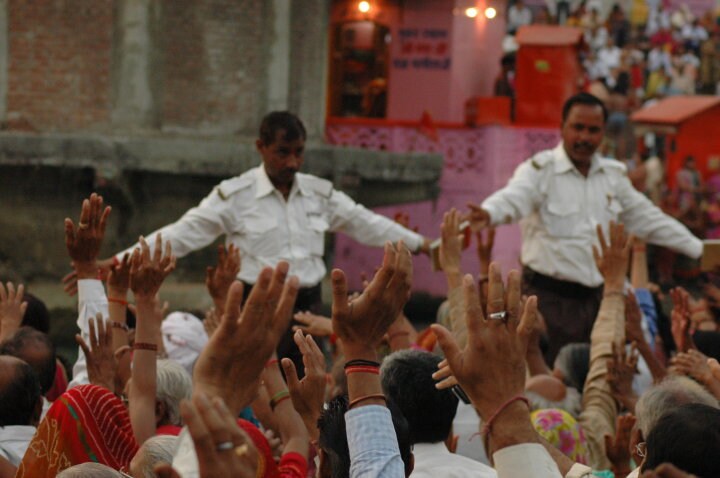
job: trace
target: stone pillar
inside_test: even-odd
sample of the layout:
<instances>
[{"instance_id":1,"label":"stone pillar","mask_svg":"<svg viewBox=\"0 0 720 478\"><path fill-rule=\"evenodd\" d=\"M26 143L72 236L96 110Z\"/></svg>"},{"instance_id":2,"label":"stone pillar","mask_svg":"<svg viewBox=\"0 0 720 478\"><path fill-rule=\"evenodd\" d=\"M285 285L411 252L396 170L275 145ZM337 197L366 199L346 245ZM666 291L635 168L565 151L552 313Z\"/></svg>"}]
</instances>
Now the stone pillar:
<instances>
[{"instance_id":1,"label":"stone pillar","mask_svg":"<svg viewBox=\"0 0 720 478\"><path fill-rule=\"evenodd\" d=\"M113 125L127 130L152 129L159 127L158 106L159 102L158 81L160 77L158 70L156 42L160 3L153 0L120 0L117 4L116 30L114 42L113 94L113 104L112 119Z\"/></svg>"},{"instance_id":2,"label":"stone pillar","mask_svg":"<svg viewBox=\"0 0 720 478\"><path fill-rule=\"evenodd\" d=\"M272 27L273 35L271 36L269 48L270 52L268 66L268 111L288 109L288 103L291 49L290 38L291 7L290 0L271 0L273 13Z\"/></svg>"},{"instance_id":3,"label":"stone pillar","mask_svg":"<svg viewBox=\"0 0 720 478\"><path fill-rule=\"evenodd\" d=\"M289 109L299 115L306 127L310 140L324 138L328 73L328 48L330 5L330 0L304 0L292 2L291 36L289 63L290 62Z\"/></svg>"},{"instance_id":4,"label":"stone pillar","mask_svg":"<svg viewBox=\"0 0 720 478\"><path fill-rule=\"evenodd\" d=\"M9 47L8 42L9 38L8 23L7 0L0 0L0 121L6 120L7 110L8 76L8 65Z\"/></svg>"}]
</instances>

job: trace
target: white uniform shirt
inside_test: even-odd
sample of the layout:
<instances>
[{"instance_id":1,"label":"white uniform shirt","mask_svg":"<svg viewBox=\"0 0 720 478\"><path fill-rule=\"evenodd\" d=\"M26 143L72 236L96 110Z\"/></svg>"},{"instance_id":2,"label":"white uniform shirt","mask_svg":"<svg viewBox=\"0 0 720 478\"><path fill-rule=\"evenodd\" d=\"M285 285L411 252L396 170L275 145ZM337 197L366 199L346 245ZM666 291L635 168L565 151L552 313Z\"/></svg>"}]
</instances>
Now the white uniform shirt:
<instances>
[{"instance_id":1,"label":"white uniform shirt","mask_svg":"<svg viewBox=\"0 0 720 478\"><path fill-rule=\"evenodd\" d=\"M414 466L410 478L435 478L439 477L450 478L498 478L495 470L487 465L463 456L452 453L448 450L444 442L430 444L426 443L417 443L413 446Z\"/></svg>"},{"instance_id":2,"label":"white uniform shirt","mask_svg":"<svg viewBox=\"0 0 720 478\"><path fill-rule=\"evenodd\" d=\"M237 177L223 181L196 207L189 210L176 222L159 230L165 240L171 240L173 253L179 257L206 246L222 234L226 234L226 244L233 243L239 248L242 259L242 266L238 279L254 285L261 268L268 266L274 267L281 259L290 263L290 273L298 276L302 287L316 286L327 273L323 260L324 236L327 231L343 231L364 245L381 246L386 242L402 240L411 251L419 250L423 242L422 236L403 227L386 217L376 214L355 202L347 195L334 189L331 182L311 175L297 173L287 201L271 182L263 166L258 166ZM125 252L131 253L136 245L115 256L120 260ZM156 232L147 237L148 243L153 246Z\"/></svg>"},{"instance_id":3,"label":"white uniform shirt","mask_svg":"<svg viewBox=\"0 0 720 478\"><path fill-rule=\"evenodd\" d=\"M643 195L634 189L626 175L626 168L621 162L594 155L587 179L576 169L560 143L555 149L543 151L519 165L507 186L493 194L483 202L482 207L489 212L493 225L515 222L521 220L522 240L521 263L542 274L592 287L602 284L602 277L595 264L591 245L597 244L596 227L599 223L606 232L610 221L622 222L630 233L648 242L667 247L693 258L699 258L702 253L702 242L694 236L681 223L666 215Z\"/></svg>"},{"instance_id":4,"label":"white uniform shirt","mask_svg":"<svg viewBox=\"0 0 720 478\"><path fill-rule=\"evenodd\" d=\"M13 425L11 426L0 427L0 456L8 460L13 465L17 467L25 454L30 443L36 432L36 427L27 425Z\"/></svg>"}]
</instances>

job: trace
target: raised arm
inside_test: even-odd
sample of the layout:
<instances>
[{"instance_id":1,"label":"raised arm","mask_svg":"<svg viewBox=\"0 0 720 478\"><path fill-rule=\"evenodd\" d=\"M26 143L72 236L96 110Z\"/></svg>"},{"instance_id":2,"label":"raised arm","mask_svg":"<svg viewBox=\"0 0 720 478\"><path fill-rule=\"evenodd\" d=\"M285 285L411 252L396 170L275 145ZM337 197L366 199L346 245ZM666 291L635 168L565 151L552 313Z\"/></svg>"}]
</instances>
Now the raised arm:
<instances>
[{"instance_id":1,"label":"raised arm","mask_svg":"<svg viewBox=\"0 0 720 478\"><path fill-rule=\"evenodd\" d=\"M645 196L633 188L627 177L622 177L618 193L618 197L623 209L620 219L626 227L628 231L647 242L666 247L695 259L699 258L702 254L702 242L677 220L665 214Z\"/></svg>"},{"instance_id":2,"label":"raised arm","mask_svg":"<svg viewBox=\"0 0 720 478\"><path fill-rule=\"evenodd\" d=\"M104 318L108 317L108 304L104 289L101 281L97 279L98 271L97 259L105 233L107 220L110 213L111 207L104 207L103 198L94 193L83 202L77 227L70 218L65 218L65 241L68 254L71 259L77 277L78 303L78 316L77 323L81 336L86 343L90 343L88 319L97 316L98 312ZM73 368L73 378L69 384L68 388L78 385L89 383L86 360L83 351L78 349L78 358Z\"/></svg>"},{"instance_id":3,"label":"raised arm","mask_svg":"<svg viewBox=\"0 0 720 478\"><path fill-rule=\"evenodd\" d=\"M583 392L583 408L579 420L586 434L590 456L590 465L596 469L609 469L611 464L606 457L604 435L614 436L615 418L618 412L618 406L612 394L612 390L606 378L608 371L607 362L614 358L613 348L625 347L625 311L624 286L632 241L625 234L623 225L611 222L609 228L609 243L605 238L601 226L596 227L599 240L599 249L593 246L593 252L597 266L604 278L604 293L599 312L591 333L590 365Z\"/></svg>"},{"instance_id":4,"label":"raised arm","mask_svg":"<svg viewBox=\"0 0 720 478\"><path fill-rule=\"evenodd\" d=\"M402 242L395 246L387 242L382 266L360 296L348 302L346 278L342 270L332 270L333 300L332 313L334 330L343 344L346 362L345 369L348 386L349 410L346 414L346 429L351 462L350 467L350 478L365 477L404 477L404 469L390 413L386 407L379 377L379 364L376 349L407 301L412 281L412 259L409 251Z\"/></svg>"},{"instance_id":5,"label":"raised arm","mask_svg":"<svg viewBox=\"0 0 720 478\"><path fill-rule=\"evenodd\" d=\"M354 202L349 196L339 191L333 190L329 199L331 212L330 223L330 230L343 232L349 235L359 242L371 246L381 246L387 241L396 242L402 240L412 252L419 252L428 253L430 240L417 233L406 228L391 219L371 211L361 205Z\"/></svg>"},{"instance_id":6,"label":"raised arm","mask_svg":"<svg viewBox=\"0 0 720 478\"><path fill-rule=\"evenodd\" d=\"M164 253L162 239L159 234L156 238L154 251L151 256L149 244L141 237L140 241L141 248L134 251L131 260L130 285L136 300L137 321L135 335L132 375L128 394L130 418L136 440L140 445L155 434L156 428L155 412L157 393L157 371L158 337L163 317L156 303L157 294L163 281L175 267L176 260L172 253L170 242L165 244Z\"/></svg>"}]
</instances>

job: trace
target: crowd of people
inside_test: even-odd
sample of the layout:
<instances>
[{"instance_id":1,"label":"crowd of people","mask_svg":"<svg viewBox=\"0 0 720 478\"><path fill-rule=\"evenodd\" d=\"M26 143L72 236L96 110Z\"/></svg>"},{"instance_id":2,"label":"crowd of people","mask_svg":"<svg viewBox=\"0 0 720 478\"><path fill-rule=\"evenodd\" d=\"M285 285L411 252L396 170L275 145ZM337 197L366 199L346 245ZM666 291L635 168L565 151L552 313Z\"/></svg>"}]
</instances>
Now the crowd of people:
<instances>
[{"instance_id":1,"label":"crowd of people","mask_svg":"<svg viewBox=\"0 0 720 478\"><path fill-rule=\"evenodd\" d=\"M582 93L568 100L563 111L562 144L524 161L506 187L464 213L448 210L439 229L438 259L447 281L447 297L430 328L418 328L404 310L412 291L413 253L431 253L430 240L361 207L326 181L300 173L306 132L299 119L290 113L271 113L264 119L256 145L263 165L219 185L197 208L108 260L99 257L112 209L95 193L82 202L78 220L65 219L65 243L74 271L65 278L66 290L78 298L78 359L71 369L63 366L48 335L47 309L21 285L0 284L0 477L88 477L334 477L659 477L720 476L720 339L710 305L698 316L697 302L717 303L720 288L694 298L682 287L659 287L650 282L654 271L643 239L697 258L702 253L700 240L632 187L621 163L597 155L608 117L603 101ZM349 291L343 270L331 270L332 304L330 317L317 316L318 283L324 276L322 236L327 231L343 231L368 244L384 247L383 261L361 291ZM183 311L168 312L160 300L161 288L180 257L224 235L228 240L207 272L206 285L214 306L202 319ZM523 270L504 273L492 259L495 226L523 219ZM481 271L467 271L462 261L466 220L474 227Z\"/></svg>"}]
</instances>

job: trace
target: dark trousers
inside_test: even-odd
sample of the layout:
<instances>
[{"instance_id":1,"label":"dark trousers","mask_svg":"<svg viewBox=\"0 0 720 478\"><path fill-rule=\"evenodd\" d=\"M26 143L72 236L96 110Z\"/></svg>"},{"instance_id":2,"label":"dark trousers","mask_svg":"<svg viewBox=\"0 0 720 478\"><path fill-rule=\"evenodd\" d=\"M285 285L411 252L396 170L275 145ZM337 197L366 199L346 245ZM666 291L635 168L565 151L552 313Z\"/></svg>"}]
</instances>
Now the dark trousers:
<instances>
[{"instance_id":1,"label":"dark trousers","mask_svg":"<svg viewBox=\"0 0 720 478\"><path fill-rule=\"evenodd\" d=\"M523 271L523 293L527 295L536 295L538 299L538 308L546 323L549 342L549 346L545 354L545 360L551 368L559 351L566 344L578 342L589 342L593 325L598 313L602 296L603 286L591 288L577 283L559 280L536 272L526 266Z\"/></svg>"},{"instance_id":2,"label":"dark trousers","mask_svg":"<svg viewBox=\"0 0 720 478\"><path fill-rule=\"evenodd\" d=\"M278 359L286 358L290 358L295 365L299 377L304 377L304 367L301 353L294 341L292 327L295 321L291 320L288 328L281 338L277 350ZM321 286L319 284L315 286L307 288L300 288L298 294L292 314L299 311L309 311L317 313L322 302L321 293ZM246 301L253 287L253 284L244 283L244 294L243 303Z\"/></svg>"}]
</instances>

